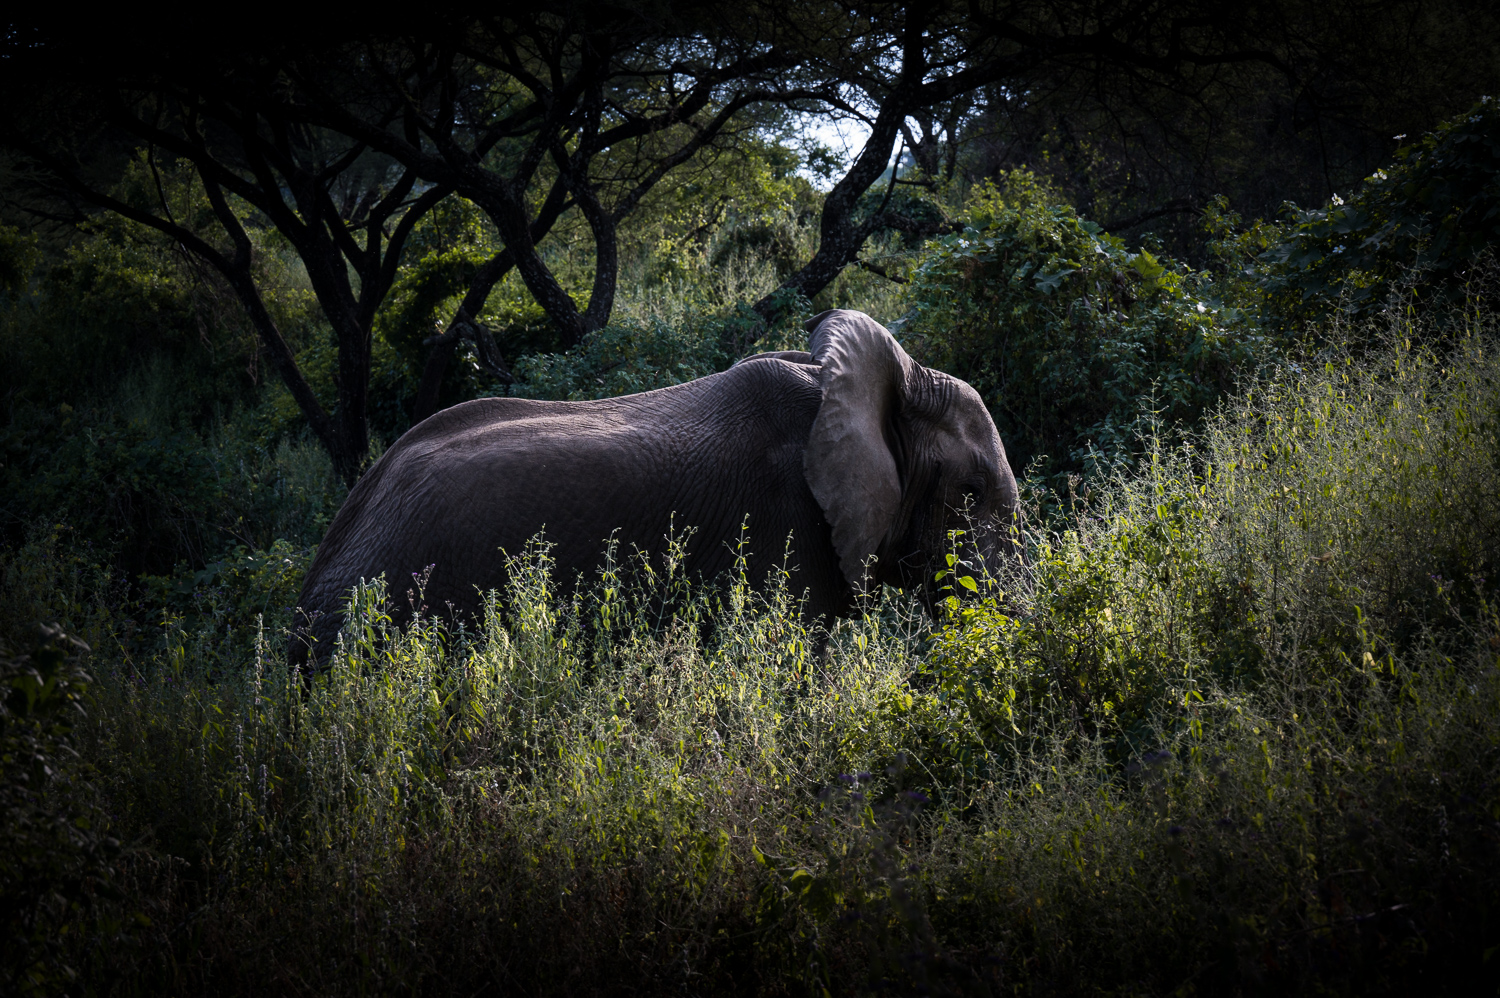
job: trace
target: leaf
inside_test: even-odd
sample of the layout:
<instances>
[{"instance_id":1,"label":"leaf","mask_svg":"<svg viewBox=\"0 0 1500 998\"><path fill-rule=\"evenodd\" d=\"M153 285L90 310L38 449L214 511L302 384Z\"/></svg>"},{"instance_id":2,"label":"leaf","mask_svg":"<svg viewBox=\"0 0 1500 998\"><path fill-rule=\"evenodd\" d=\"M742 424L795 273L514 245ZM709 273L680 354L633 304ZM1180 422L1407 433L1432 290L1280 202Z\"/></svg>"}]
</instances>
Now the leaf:
<instances>
[{"instance_id":1,"label":"leaf","mask_svg":"<svg viewBox=\"0 0 1500 998\"><path fill-rule=\"evenodd\" d=\"M1077 272L1078 268L1067 268L1051 274L1038 275L1035 281L1037 289L1049 294L1061 286L1062 281L1071 274Z\"/></svg>"}]
</instances>

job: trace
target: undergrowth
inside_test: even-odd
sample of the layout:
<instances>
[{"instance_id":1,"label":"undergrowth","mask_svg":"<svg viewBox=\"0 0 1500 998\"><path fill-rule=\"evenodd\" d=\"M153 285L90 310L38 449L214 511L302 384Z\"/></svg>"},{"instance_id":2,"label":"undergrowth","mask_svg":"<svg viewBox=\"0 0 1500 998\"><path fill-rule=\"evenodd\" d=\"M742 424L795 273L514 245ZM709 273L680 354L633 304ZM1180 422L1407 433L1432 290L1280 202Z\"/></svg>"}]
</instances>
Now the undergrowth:
<instances>
[{"instance_id":1,"label":"undergrowth","mask_svg":"<svg viewBox=\"0 0 1500 998\"><path fill-rule=\"evenodd\" d=\"M167 614L153 652L114 653L109 622L75 591L72 628L95 646L86 716L70 735L94 776L69 790L123 843L87 920L71 919L65 957L95 991L294 992L1051 993L1393 992L1475 979L1500 941L1500 640L1495 559L1500 547L1500 363L1492 332L1476 328L1446 357L1411 347L1403 335L1360 361L1336 355L1270 376L1215 415L1191 446L1148 446L1142 464L1090 482L1055 531L1033 518L1026 563L1000 579L974 579L952 564L956 597L934 623L894 592L823 634L800 618L794 593L691 581L676 562L615 561L593 585L559 597L542 538L517 557L511 591L492 595L483 625L453 631L428 618L395 629L381 584L359 589L329 669L307 682L285 668L274 626L217 637L229 618ZM39 541L6 564L6 599L27 581L66 577L23 562L61 556Z\"/></svg>"}]
</instances>

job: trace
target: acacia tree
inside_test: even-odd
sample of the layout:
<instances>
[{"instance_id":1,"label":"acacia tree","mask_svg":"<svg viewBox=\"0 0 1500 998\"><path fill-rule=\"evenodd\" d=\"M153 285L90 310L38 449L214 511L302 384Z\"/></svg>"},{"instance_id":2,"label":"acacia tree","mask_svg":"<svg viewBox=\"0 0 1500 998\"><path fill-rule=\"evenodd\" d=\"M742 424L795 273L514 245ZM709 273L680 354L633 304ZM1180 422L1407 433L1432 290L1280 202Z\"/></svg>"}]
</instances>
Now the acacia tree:
<instances>
[{"instance_id":1,"label":"acacia tree","mask_svg":"<svg viewBox=\"0 0 1500 998\"><path fill-rule=\"evenodd\" d=\"M415 415L424 415L435 402L437 382L459 336L473 339L491 372L508 381L504 361L475 318L493 284L513 268L554 326L565 349L608 322L617 292L619 226L663 178L712 147L722 147L756 130L750 111L822 92L797 85L795 56L770 34L714 29L704 21L658 20L638 11L581 4L553 13L526 13L474 19L446 33L414 36L404 44L367 48L358 54L358 73L378 80L388 96L399 100L403 114L350 102L311 73L295 81L307 98L309 119L381 152L428 181L467 198L487 214L505 243L502 251L480 268L445 333L434 338ZM570 207L581 213L593 241L594 269L586 305L579 307L537 248L539 242Z\"/></svg>"},{"instance_id":2,"label":"acacia tree","mask_svg":"<svg viewBox=\"0 0 1500 998\"><path fill-rule=\"evenodd\" d=\"M907 142L930 177L946 142L949 173L955 136L986 95L1025 95L1069 70L1108 67L1146 93L1190 89L1202 68L1256 63L1297 75L1265 19L1203 0L980 0L926 3L744 2L729 6L560 3L554 11L416 20L393 32L287 45L264 40L204 56L197 39L142 68L128 55L97 64L68 48L65 36L8 35L1 71L11 98L0 111L5 139L41 169L47 185L79 205L114 211L164 233L220 271L246 307L269 357L346 482L356 478L369 448L366 415L373 321L395 279L407 237L423 214L453 192L468 198L491 219L505 246L474 273L447 331L433 339L415 413L419 419L436 405L436 386L460 336L474 340L481 360L504 381L510 376L498 345L477 320L494 283L514 268L567 347L608 322L616 295L619 226L666 175L758 128L757 114L782 110L857 118L870 128L864 148L824 199L817 250L755 309L768 319L790 298L816 295L852 263L872 234L888 228L931 234L936 224L905 217L893 207L894 174L878 189L898 142ZM304 263L338 345L337 403L331 412L322 407L267 308L256 279L255 242L240 206L285 237ZM107 145L191 163L212 206L213 225L193 227L160 206L120 200L87 166L104 133ZM586 301L580 306L538 248L568 211L583 217L594 246L594 269ZM61 92L73 95L64 130L48 120Z\"/></svg>"},{"instance_id":3,"label":"acacia tree","mask_svg":"<svg viewBox=\"0 0 1500 998\"><path fill-rule=\"evenodd\" d=\"M638 11L580 6L560 13L419 23L400 37L367 36L318 45L266 45L160 61L148 72L117 62L80 72L64 130L39 113L55 89L85 62L57 37L32 37L10 52L5 76L33 98L12 105L0 128L6 143L40 169L38 186L78 207L109 210L160 231L220 271L245 306L267 354L346 483L356 480L368 452L367 396L374 320L397 275L404 243L420 217L456 190L486 211L504 241L503 249L477 269L446 333L435 338L415 405L417 419L433 409L442 372L460 336L475 341L482 362L504 381L510 374L495 342L476 320L492 286L514 267L569 347L606 322L613 307L618 269L617 228L661 179L709 147L750 130L741 112L779 92L774 72L790 63L790 55L748 34L713 42L693 24L659 22ZM337 405L327 412L300 369L257 284L256 243L241 206L252 208L255 223L276 229L300 256L338 345ZM163 155L193 165L216 222L206 231L173 217L164 197L154 206L115 197L109 174L88 169L101 148L144 149L151 164ZM546 263L537 246L569 209L581 213L592 234L597 264L588 303L580 309Z\"/></svg>"},{"instance_id":4,"label":"acacia tree","mask_svg":"<svg viewBox=\"0 0 1500 998\"><path fill-rule=\"evenodd\" d=\"M1255 66L1305 90L1327 66L1319 54L1329 48L1310 33L1297 34L1294 5L1275 3L1234 6L1199 0L972 0L966 2L787 5L779 9L784 44L798 52L805 75L823 81L822 99L804 106L863 123L869 136L847 172L829 191L822 210L819 247L805 265L754 307L770 318L790 290L812 298L857 259L862 246L876 232L891 228L921 233L924 225L891 210L889 192L900 179L890 173L885 196L876 189L900 143L906 143L930 179L937 172L939 147L946 146L946 171L952 175L957 140L967 124L999 102L1027 104L1061 81L1111 83L1124 98L1101 103L1118 116L1125 100L1136 115L1195 100L1230 67ZM1324 35L1347 34L1367 12L1353 5L1327 16ZM1137 221L1187 209L1179 198L1146 210Z\"/></svg>"},{"instance_id":5,"label":"acacia tree","mask_svg":"<svg viewBox=\"0 0 1500 998\"><path fill-rule=\"evenodd\" d=\"M899 142L908 145L927 176L954 171L958 134L988 98L1029 99L1066 78L1116 82L1139 114L1196 99L1229 68L1253 66L1305 89L1315 84L1327 45L1297 30L1294 6L1274 2L1235 8L1204 0L941 0L935 3L780 3L717 5L699 20L660 21L636 8L571 5L552 15L518 15L473 21L388 76L401 79L408 105L420 108L421 143L409 143L392 127L375 129L334 99L320 101L326 124L357 136L428 178L462 192L488 213L507 243L506 254L569 346L607 321L615 297L617 224L666 172L743 124L745 109L768 106L861 120L870 134L860 153L824 199L818 247L810 259L754 308L768 320L788 301L815 296L853 263L870 236L887 229L932 236L942 223L903 215L890 195L901 179L887 170ZM557 190L542 198L544 176L583 213L594 239L595 269L588 305L580 311L527 239L531 230L548 225L546 205L559 203ZM1195 208L1178 196L1120 221L1137 222ZM1361 11L1338 11L1329 22L1348 29Z\"/></svg>"},{"instance_id":6,"label":"acacia tree","mask_svg":"<svg viewBox=\"0 0 1500 998\"><path fill-rule=\"evenodd\" d=\"M159 231L221 273L245 309L266 354L347 485L356 481L369 452L368 391L374 317L396 277L404 243L418 220L450 192L439 185L419 183L418 174L343 136L307 123L284 98L283 78L274 59L247 59L222 68L174 67L143 81L129 71L78 89L69 108L78 116L62 127L11 111L4 123L4 138L36 167L35 186L80 208L104 209ZM319 400L267 305L248 217L279 232L299 256L338 345L337 402L331 413ZM142 153L156 180L156 203L125 200L89 162L109 147ZM174 214L159 175L163 158L191 166L211 209L212 223L206 226ZM43 74L42 85L56 81Z\"/></svg>"},{"instance_id":7,"label":"acacia tree","mask_svg":"<svg viewBox=\"0 0 1500 998\"><path fill-rule=\"evenodd\" d=\"M978 179L1023 165L1044 176L1083 212L1112 231L1148 226L1184 256L1203 252L1197 217L1210 199L1221 194L1245 217L1274 215L1284 202L1322 203L1339 191L1345 195L1390 156L1404 134L1416 135L1500 85L1494 40L1500 29L1500 10L1477 0L1338 0L1323 5L1267 0L1214 11L1214 18L1181 29L1198 48L1206 31L1241 38L1245 61L1181 63L1170 68L1079 57L1056 60L1026 83L991 88L964 130L963 174Z\"/></svg>"}]
</instances>

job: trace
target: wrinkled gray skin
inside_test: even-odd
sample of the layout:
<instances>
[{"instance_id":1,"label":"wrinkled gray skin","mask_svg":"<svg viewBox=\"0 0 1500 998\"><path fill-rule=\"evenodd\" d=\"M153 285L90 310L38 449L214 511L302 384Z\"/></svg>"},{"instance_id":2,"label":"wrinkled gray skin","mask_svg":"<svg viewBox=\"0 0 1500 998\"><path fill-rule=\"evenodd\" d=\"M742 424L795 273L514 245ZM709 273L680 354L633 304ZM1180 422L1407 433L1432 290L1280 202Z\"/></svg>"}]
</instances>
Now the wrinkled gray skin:
<instances>
[{"instance_id":1,"label":"wrinkled gray skin","mask_svg":"<svg viewBox=\"0 0 1500 998\"><path fill-rule=\"evenodd\" d=\"M879 583L918 589L932 607L932 578L949 547L948 530L969 526L965 555L995 567L1010 551L1010 528L1017 511L1017 488L995 426L974 390L957 378L916 365L883 327L861 312L834 309L809 321L811 353L786 352L749 357L723 373L643 394L590 402L548 402L508 398L479 399L441 411L409 431L369 470L345 500L310 568L298 602L303 626L290 651L295 665L326 655L341 624L340 607L355 582L384 575L400 612L413 577L432 565L423 600L433 613L478 616L482 592L506 586L503 551L516 555L543 528L560 577L594 576L613 530L624 552L638 547L656 556L671 528L697 527L688 547L689 569L706 579L732 568L742 521L748 516L750 580L759 585L782 560L787 536L792 535L791 591L806 594L806 614L823 620L850 612L857 590Z\"/></svg>"}]
</instances>

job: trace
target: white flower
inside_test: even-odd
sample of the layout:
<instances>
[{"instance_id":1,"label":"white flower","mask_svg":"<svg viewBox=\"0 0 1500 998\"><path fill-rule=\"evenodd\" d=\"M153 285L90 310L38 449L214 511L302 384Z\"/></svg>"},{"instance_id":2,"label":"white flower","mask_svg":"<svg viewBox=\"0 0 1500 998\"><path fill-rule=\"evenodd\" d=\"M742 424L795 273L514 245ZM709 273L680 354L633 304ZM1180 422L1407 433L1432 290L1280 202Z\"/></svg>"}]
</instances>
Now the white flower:
<instances>
[{"instance_id":1,"label":"white flower","mask_svg":"<svg viewBox=\"0 0 1500 998\"><path fill-rule=\"evenodd\" d=\"M1343 199L1336 193L1332 194L1331 202L1336 206L1342 206L1344 203Z\"/></svg>"}]
</instances>

